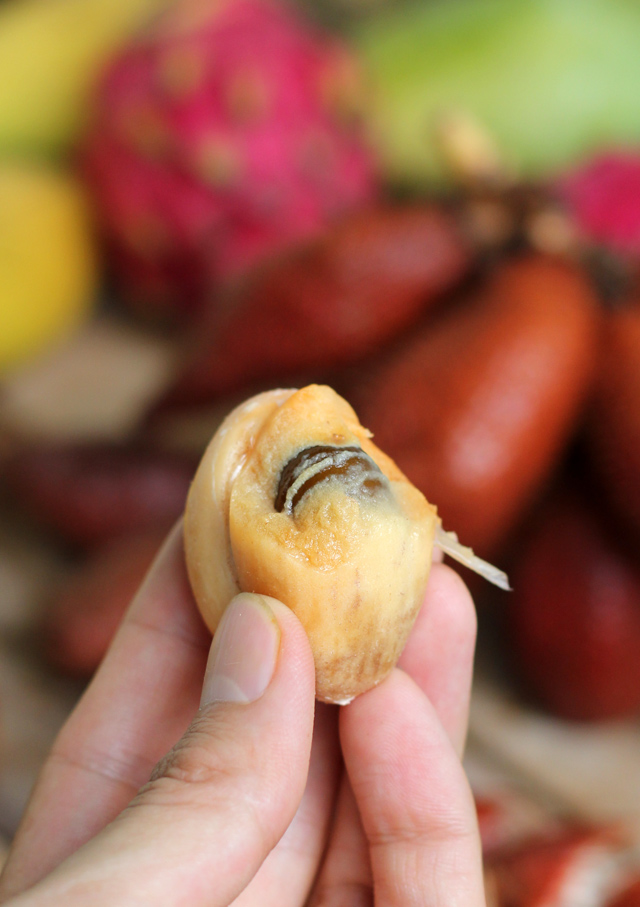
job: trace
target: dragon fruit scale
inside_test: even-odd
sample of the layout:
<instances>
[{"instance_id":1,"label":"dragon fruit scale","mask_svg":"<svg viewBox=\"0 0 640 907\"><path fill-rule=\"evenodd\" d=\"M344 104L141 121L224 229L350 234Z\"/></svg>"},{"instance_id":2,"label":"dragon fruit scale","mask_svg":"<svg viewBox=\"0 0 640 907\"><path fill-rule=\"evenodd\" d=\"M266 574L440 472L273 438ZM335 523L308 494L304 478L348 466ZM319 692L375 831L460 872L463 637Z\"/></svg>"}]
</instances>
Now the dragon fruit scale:
<instances>
[{"instance_id":1,"label":"dragon fruit scale","mask_svg":"<svg viewBox=\"0 0 640 907\"><path fill-rule=\"evenodd\" d=\"M129 301L152 312L163 308L171 314L197 311L214 288L285 244L316 233L332 218L371 199L376 189L375 165L363 135L359 113L364 97L357 63L341 44L314 29L278 0L178 0L166 14L113 61L97 90L93 120L82 150L83 164L117 277Z\"/></svg>"}]
</instances>

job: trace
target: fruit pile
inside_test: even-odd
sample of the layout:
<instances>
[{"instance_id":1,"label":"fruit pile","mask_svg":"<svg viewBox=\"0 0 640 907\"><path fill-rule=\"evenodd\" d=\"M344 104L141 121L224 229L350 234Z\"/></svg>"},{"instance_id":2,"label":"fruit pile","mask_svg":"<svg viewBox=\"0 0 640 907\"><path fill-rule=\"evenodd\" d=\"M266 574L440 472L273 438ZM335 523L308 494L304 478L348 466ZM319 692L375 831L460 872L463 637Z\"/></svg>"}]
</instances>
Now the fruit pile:
<instances>
[{"instance_id":1,"label":"fruit pile","mask_svg":"<svg viewBox=\"0 0 640 907\"><path fill-rule=\"evenodd\" d=\"M42 632L49 659L66 672L91 675L167 527L179 516L201 447L181 451L180 425L229 411L242 397L275 386L329 383L351 402L380 445L439 508L446 529L511 572L515 593L497 600L506 662L524 698L563 718L589 721L640 715L640 122L635 103L603 104L618 85L637 83L639 16L631 6L588 0L566 55L569 3L522 2L396 3L388 13L351 15L347 39L320 28L302 8L270 0L3 0L0 20L0 371L7 371L66 336L96 309L100 288L107 285L120 318L163 324L176 349L177 370L131 436L116 444L15 443L2 464L2 479L22 512L76 558L77 570L48 603ZM569 117L559 86L567 65L582 72L586 101ZM338 22L337 3L310 4ZM500 857L514 879L520 857ZM590 53L593 33L605 35L599 55ZM525 904L512 893L498 903Z\"/></svg>"},{"instance_id":2,"label":"fruit pile","mask_svg":"<svg viewBox=\"0 0 640 907\"><path fill-rule=\"evenodd\" d=\"M178 368L133 435L112 446L19 445L2 465L5 478L22 509L72 550L90 552L87 583L102 585L100 559L122 564L123 586L149 562L149 547L132 540L162 531L180 512L199 448L178 455L163 448L180 446L180 425L214 409L221 416L240 399L268 387L328 382L350 401L383 448L439 508L444 524L481 555L502 563L516 578L502 630L521 689L551 712L573 719L602 719L640 713L640 579L636 565L640 525L640 153L612 145L640 135L640 121L621 106L604 113L594 99L554 137L557 95L536 121L531 103L521 115L516 142L495 96L496 82L530 83L537 65L522 36L553 35L550 53L562 38L566 4L483 5L463 0L454 15L438 3L352 17L348 41L314 23L306 11L275 0L86 0L80 23L76 3L49 0L46 31L37 0L8 0L0 10L0 48L41 41L27 78L15 53L2 56L6 77L0 80L0 150L33 159L0 163L0 306L6 306L0 363L6 368L63 336L87 315L99 290L101 264L112 275L121 317L144 316L166 324L176 346ZM637 15L591 0L587 19L612 37L631 34ZM484 76L474 87L451 79L452 49L462 42ZM51 649L70 670L92 671L103 647L86 644L96 657L66 655L59 626ZM601 53L629 76L638 62L625 41ZM572 63L587 66L590 45L581 26L574 36ZM588 75L600 99L608 84L600 56ZM594 157L586 150L597 123L611 148ZM435 129L430 112L446 96L451 110ZM539 140L533 149L522 144L535 119ZM415 53L424 40L442 48L440 54ZM62 596L59 614L78 620ZM428 183L437 157L440 183ZM63 60L57 56L62 34L68 44ZM126 596L114 593L114 614Z\"/></svg>"}]
</instances>

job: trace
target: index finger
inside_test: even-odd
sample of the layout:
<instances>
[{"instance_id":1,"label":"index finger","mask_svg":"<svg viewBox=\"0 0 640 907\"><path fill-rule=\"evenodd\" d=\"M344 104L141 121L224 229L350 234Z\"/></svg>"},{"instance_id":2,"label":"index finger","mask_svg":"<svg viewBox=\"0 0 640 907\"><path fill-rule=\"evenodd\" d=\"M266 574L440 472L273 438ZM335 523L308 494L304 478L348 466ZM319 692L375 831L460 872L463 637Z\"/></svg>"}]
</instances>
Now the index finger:
<instances>
[{"instance_id":1,"label":"index finger","mask_svg":"<svg viewBox=\"0 0 640 907\"><path fill-rule=\"evenodd\" d=\"M397 668L382 684L359 697L341 712L340 727L344 758L369 848L376 903L388 907L412 907L427 904L437 907L458 904L468 907L484 907L484 895L481 849L473 798L456 751L433 706L414 681Z\"/></svg>"},{"instance_id":2,"label":"index finger","mask_svg":"<svg viewBox=\"0 0 640 907\"><path fill-rule=\"evenodd\" d=\"M436 563L432 566L424 604L400 659L399 667L411 676L432 703L458 754L462 754L467 730L477 628L476 612L470 592L457 572L447 565Z\"/></svg>"},{"instance_id":3,"label":"index finger","mask_svg":"<svg viewBox=\"0 0 640 907\"><path fill-rule=\"evenodd\" d=\"M101 667L59 735L37 783L16 836L0 884L0 896L6 898L35 883L118 815L148 778L154 766L184 732L198 707L202 680L211 639L194 603L186 573L182 548L182 527L179 523L166 540L130 608Z\"/></svg>"}]
</instances>

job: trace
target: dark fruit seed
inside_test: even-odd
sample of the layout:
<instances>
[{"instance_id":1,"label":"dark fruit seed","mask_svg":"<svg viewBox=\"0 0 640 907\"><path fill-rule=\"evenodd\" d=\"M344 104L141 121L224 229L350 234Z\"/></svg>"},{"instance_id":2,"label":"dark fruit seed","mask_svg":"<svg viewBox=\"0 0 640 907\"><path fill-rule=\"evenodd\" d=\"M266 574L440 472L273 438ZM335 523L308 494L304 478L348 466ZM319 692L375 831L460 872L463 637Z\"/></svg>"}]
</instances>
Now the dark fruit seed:
<instances>
[{"instance_id":1,"label":"dark fruit seed","mask_svg":"<svg viewBox=\"0 0 640 907\"><path fill-rule=\"evenodd\" d=\"M301 471L313 465L328 454L337 448L324 445L316 445L302 450L285 465L281 473L274 505L277 512L283 512L287 494L289 489ZM341 450L359 452L361 448L353 447L345 447Z\"/></svg>"},{"instance_id":2,"label":"dark fruit seed","mask_svg":"<svg viewBox=\"0 0 640 907\"><path fill-rule=\"evenodd\" d=\"M305 494L316 485L327 478L345 476L359 472L362 476L366 476L370 470L372 461L368 462L369 458L359 457L352 457L340 466L332 464L321 472L316 473L298 489L291 502L291 510L295 508ZM366 478L361 483L358 490L372 496L376 491L384 488L383 482L377 478Z\"/></svg>"},{"instance_id":3,"label":"dark fruit seed","mask_svg":"<svg viewBox=\"0 0 640 907\"><path fill-rule=\"evenodd\" d=\"M301 473L330 456L345 452L353 454L341 463L330 462L326 468L312 475L296 492L291 502L291 511L295 508L305 494L319 483L331 477L343 477L360 473L363 479L358 489L363 493L370 496L388 488L382 472L372 459L358 447L336 447L319 445L302 450L287 463L281 473L274 503L275 510L280 512L284 511L288 492Z\"/></svg>"}]
</instances>

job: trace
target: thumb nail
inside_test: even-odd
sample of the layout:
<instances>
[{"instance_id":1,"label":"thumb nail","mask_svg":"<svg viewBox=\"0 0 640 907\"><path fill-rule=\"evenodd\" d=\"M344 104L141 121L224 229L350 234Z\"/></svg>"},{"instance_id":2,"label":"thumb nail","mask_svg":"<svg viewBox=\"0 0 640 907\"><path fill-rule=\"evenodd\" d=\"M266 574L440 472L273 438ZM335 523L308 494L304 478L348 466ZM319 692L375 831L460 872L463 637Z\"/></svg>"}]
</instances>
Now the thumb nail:
<instances>
[{"instance_id":1,"label":"thumb nail","mask_svg":"<svg viewBox=\"0 0 640 907\"><path fill-rule=\"evenodd\" d=\"M250 703L261 697L268 687L276 667L280 641L280 628L270 607L261 595L242 593L234 598L225 611L216 631L209 656L202 691L201 706L216 702Z\"/></svg>"}]
</instances>

